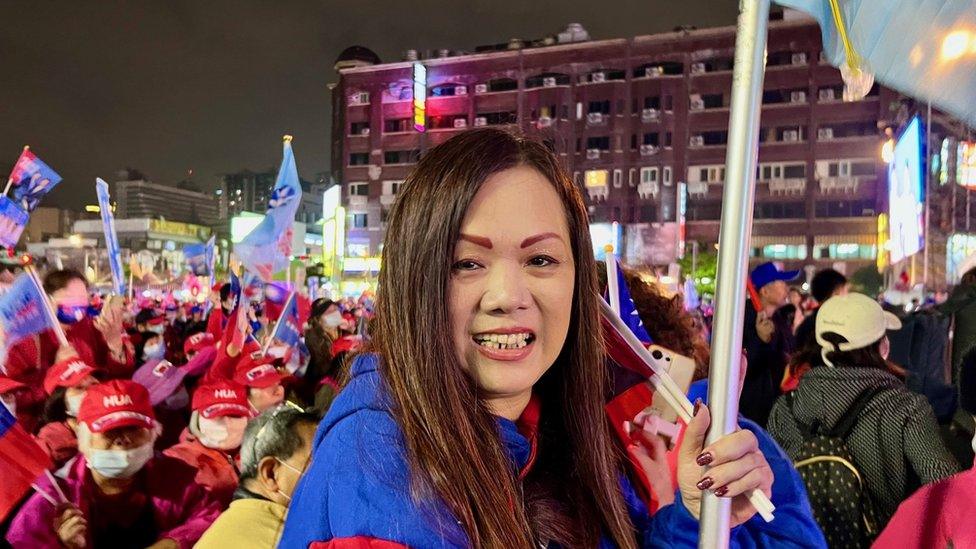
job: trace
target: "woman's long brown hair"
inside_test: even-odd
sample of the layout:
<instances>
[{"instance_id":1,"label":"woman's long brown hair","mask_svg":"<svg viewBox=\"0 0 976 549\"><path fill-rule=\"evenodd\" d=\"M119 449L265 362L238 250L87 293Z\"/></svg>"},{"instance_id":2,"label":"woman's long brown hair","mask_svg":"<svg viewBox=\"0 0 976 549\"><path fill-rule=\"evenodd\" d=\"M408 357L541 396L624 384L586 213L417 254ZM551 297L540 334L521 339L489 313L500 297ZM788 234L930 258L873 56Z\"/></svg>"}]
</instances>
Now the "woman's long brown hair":
<instances>
[{"instance_id":1,"label":"woman's long brown hair","mask_svg":"<svg viewBox=\"0 0 976 549\"><path fill-rule=\"evenodd\" d=\"M554 541L568 547L595 547L602 533L624 548L635 548L635 535L620 492L618 458L609 434L603 408L607 385L599 323L594 262L585 207L580 194L553 154L542 145L497 128L467 131L428 151L408 178L390 214L376 305L374 348L382 358L381 370L392 397L393 413L402 430L410 464L412 496L422 505L438 501L446 506L464 530L471 546L513 549ZM536 464L523 482L519 480L501 443L496 419L481 399L476 384L465 373L454 346L448 304L453 252L466 210L483 183L494 173L520 165L532 166L552 183L564 205L575 262L575 293L566 343L555 363L533 389L543 402Z\"/></svg>"}]
</instances>

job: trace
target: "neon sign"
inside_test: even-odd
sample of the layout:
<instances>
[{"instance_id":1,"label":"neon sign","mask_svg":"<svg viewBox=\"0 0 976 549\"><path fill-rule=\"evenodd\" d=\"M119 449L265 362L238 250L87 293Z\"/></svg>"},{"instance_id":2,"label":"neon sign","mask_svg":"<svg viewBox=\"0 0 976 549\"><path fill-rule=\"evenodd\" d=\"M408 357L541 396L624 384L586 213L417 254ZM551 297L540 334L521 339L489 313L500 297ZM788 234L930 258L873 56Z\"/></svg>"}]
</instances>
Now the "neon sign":
<instances>
[{"instance_id":1,"label":"neon sign","mask_svg":"<svg viewBox=\"0 0 976 549\"><path fill-rule=\"evenodd\" d=\"M416 62L413 66L413 109L414 127L417 132L424 132L426 128L426 106L427 84L427 71L425 65Z\"/></svg>"}]
</instances>

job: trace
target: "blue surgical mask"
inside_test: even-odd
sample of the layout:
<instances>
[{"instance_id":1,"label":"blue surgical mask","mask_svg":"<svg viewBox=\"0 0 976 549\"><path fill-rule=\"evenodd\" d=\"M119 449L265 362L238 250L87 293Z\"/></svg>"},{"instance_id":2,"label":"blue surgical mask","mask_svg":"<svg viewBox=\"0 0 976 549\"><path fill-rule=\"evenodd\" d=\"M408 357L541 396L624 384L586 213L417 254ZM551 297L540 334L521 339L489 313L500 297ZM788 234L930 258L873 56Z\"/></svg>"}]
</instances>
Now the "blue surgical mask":
<instances>
[{"instance_id":1,"label":"blue surgical mask","mask_svg":"<svg viewBox=\"0 0 976 549\"><path fill-rule=\"evenodd\" d=\"M57 318L62 324L72 325L84 319L88 312L88 305L70 306L58 305L56 313Z\"/></svg>"}]
</instances>

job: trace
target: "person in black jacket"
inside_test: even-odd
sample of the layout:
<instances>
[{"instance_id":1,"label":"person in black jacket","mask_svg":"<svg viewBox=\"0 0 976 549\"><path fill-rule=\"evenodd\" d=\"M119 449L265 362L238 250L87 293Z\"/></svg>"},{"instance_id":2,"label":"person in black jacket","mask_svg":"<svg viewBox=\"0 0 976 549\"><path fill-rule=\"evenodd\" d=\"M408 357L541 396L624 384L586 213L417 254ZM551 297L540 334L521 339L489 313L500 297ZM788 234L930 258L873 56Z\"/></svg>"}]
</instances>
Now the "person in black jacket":
<instances>
[{"instance_id":1,"label":"person in black jacket","mask_svg":"<svg viewBox=\"0 0 976 549\"><path fill-rule=\"evenodd\" d=\"M833 269L829 268L818 271L813 277L810 284L811 295L817 303L818 307L808 316L804 320L797 329L795 334L796 348L803 349L809 346L814 340L814 333L816 320L820 306L830 298L836 295L846 295L849 290L849 281L843 274Z\"/></svg>"},{"instance_id":2,"label":"person in black jacket","mask_svg":"<svg viewBox=\"0 0 976 549\"><path fill-rule=\"evenodd\" d=\"M758 295L759 303L752 302L746 306L743 334L743 348L748 358L748 367L740 400L740 414L765 427L772 404L780 394L779 387L788 359L787 353L793 350L792 327L781 324L778 329L773 317L776 311L786 304L788 296L787 282L798 278L800 271L781 271L772 261L757 266L750 275L750 280Z\"/></svg>"}]
</instances>

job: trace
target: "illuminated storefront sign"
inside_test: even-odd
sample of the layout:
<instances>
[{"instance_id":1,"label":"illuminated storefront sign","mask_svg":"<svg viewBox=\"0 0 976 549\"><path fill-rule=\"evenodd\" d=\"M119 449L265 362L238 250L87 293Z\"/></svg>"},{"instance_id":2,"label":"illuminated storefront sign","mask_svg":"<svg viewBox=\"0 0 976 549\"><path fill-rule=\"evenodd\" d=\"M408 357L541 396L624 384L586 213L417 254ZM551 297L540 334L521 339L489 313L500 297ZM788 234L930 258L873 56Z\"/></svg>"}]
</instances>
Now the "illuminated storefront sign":
<instances>
[{"instance_id":1,"label":"illuminated storefront sign","mask_svg":"<svg viewBox=\"0 0 976 549\"><path fill-rule=\"evenodd\" d=\"M426 106L427 84L427 71L425 65L416 62L413 66L413 101L414 127L417 132L424 132L426 129Z\"/></svg>"}]
</instances>

